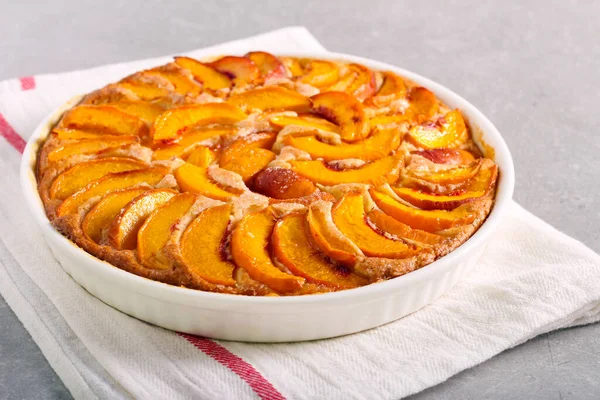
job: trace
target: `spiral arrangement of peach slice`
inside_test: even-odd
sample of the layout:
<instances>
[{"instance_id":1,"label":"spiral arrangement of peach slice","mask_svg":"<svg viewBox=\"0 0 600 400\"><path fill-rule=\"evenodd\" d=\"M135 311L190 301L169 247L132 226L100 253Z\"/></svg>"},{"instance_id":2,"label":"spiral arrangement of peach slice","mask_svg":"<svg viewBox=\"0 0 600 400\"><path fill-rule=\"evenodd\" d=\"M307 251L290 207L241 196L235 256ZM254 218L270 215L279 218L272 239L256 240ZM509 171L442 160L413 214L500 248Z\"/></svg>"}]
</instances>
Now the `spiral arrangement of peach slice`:
<instances>
[{"instance_id":1,"label":"spiral arrangement of peach slice","mask_svg":"<svg viewBox=\"0 0 600 400\"><path fill-rule=\"evenodd\" d=\"M448 109L432 92L388 71L374 71L362 65L323 60L279 57L263 52L252 52L242 56L227 56L209 61L177 56L172 63L136 73L87 95L61 117L40 149L37 168L39 192L51 221L58 230L92 255L139 276L193 289L245 295L298 295L349 289L400 276L431 263L459 246L477 230L492 208L499 168L491 159L485 158L473 141L461 111Z\"/></svg>"}]
</instances>

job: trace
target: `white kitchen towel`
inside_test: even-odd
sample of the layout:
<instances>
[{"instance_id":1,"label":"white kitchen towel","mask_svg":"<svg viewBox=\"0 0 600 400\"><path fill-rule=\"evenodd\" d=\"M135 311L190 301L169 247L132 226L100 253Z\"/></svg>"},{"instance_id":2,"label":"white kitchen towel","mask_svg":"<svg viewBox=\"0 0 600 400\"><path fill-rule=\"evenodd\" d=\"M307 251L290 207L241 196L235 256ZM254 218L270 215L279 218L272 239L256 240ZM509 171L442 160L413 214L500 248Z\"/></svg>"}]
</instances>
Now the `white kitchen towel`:
<instances>
[{"instance_id":1,"label":"white kitchen towel","mask_svg":"<svg viewBox=\"0 0 600 400\"><path fill-rule=\"evenodd\" d=\"M24 204L18 180L19 152L39 121L54 108L75 94L87 91L141 68L165 62L167 57L62 74L30 77L0 83L0 137L0 229L0 292L31 334L52 366L76 398L239 399L253 398L274 399L396 399L422 390L535 336L558 328L589 323L600 319L600 257L581 243L559 232L514 203L487 248L474 272L436 302L409 316L380 328L341 338L297 344L249 344L218 341L179 334L152 326L116 311L90 295L73 281L55 260ZM247 39L188 53L193 56L261 49L274 52L290 50L326 51L304 28L289 28Z\"/></svg>"}]
</instances>

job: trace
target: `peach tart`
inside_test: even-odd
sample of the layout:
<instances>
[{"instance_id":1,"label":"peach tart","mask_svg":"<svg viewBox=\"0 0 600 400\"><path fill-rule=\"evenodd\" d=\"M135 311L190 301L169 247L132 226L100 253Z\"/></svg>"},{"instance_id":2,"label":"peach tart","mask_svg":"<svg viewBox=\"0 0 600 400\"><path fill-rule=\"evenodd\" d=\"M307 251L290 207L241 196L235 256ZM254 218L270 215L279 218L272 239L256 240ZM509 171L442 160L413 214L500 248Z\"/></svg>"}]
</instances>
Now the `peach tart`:
<instances>
[{"instance_id":1,"label":"peach tart","mask_svg":"<svg viewBox=\"0 0 600 400\"><path fill-rule=\"evenodd\" d=\"M206 61L177 56L171 63L135 73L91 93L62 115L41 146L37 161L38 189L48 216L57 230L93 256L138 276L192 289L240 295L273 296L314 294L355 288L398 277L423 267L457 248L476 232L493 207L499 169L474 142L469 124L459 109L449 109L432 92L392 72L372 70L362 65L315 59L282 57L258 51L241 56L226 56Z\"/></svg>"}]
</instances>

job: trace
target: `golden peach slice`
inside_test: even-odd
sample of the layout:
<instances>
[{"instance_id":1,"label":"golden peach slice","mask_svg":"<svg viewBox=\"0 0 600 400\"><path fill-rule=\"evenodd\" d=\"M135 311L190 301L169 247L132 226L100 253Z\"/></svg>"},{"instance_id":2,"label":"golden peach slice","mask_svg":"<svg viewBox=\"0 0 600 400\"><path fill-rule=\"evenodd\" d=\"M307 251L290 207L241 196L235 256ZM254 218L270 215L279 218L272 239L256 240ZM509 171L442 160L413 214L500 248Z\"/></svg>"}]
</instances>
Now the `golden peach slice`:
<instances>
[{"instance_id":1,"label":"golden peach slice","mask_svg":"<svg viewBox=\"0 0 600 400\"><path fill-rule=\"evenodd\" d=\"M122 210L113 221L108 228L108 239L111 245L119 250L132 250L136 248L138 232L148 216L157 208L168 202L171 198L177 194L174 190L168 189L149 189L124 206Z\"/></svg>"},{"instance_id":2,"label":"golden peach slice","mask_svg":"<svg viewBox=\"0 0 600 400\"><path fill-rule=\"evenodd\" d=\"M205 88L212 90L217 90L231 87L232 83L231 79L226 75L218 71L195 59L187 57L175 57L175 63L191 72L195 79L202 83Z\"/></svg>"},{"instance_id":3,"label":"golden peach slice","mask_svg":"<svg viewBox=\"0 0 600 400\"><path fill-rule=\"evenodd\" d=\"M250 52L245 55L245 57L251 60L259 69L263 79L272 78L282 78L286 75L285 71L285 67L279 59L273 55L269 53L261 51L257 51L253 52Z\"/></svg>"},{"instance_id":4,"label":"golden peach slice","mask_svg":"<svg viewBox=\"0 0 600 400\"><path fill-rule=\"evenodd\" d=\"M59 127L81 129L115 135L139 135L145 132L145 124L137 117L124 112L110 105L80 105L67 112L60 122Z\"/></svg>"},{"instance_id":5,"label":"golden peach slice","mask_svg":"<svg viewBox=\"0 0 600 400\"><path fill-rule=\"evenodd\" d=\"M112 149L120 148L132 145L139 142L139 138L136 136L110 136L102 135L94 139L85 139L75 143L71 143L58 148L52 151L48 155L47 160L49 163L53 162L57 162L76 155L84 155L97 154Z\"/></svg>"},{"instance_id":6,"label":"golden peach slice","mask_svg":"<svg viewBox=\"0 0 600 400\"><path fill-rule=\"evenodd\" d=\"M235 195L234 193L226 191L213 182L208 175L207 168L202 168L189 163L185 163L175 171L174 175L177 181L179 186L183 191L200 194L213 199L220 200L226 200Z\"/></svg>"},{"instance_id":7,"label":"golden peach slice","mask_svg":"<svg viewBox=\"0 0 600 400\"><path fill-rule=\"evenodd\" d=\"M191 274L209 282L229 286L234 286L233 272L235 265L226 259L224 248L225 239L230 225L230 216L232 208L231 204L226 204L209 208L201 212L190 224L185 230L181 238L180 246L183 263Z\"/></svg>"},{"instance_id":8,"label":"golden peach slice","mask_svg":"<svg viewBox=\"0 0 600 400\"><path fill-rule=\"evenodd\" d=\"M444 210L451 210L463 204L480 198L486 194L486 191L468 191L464 193L453 195L439 195L426 193L416 189L401 187L394 187L393 189L397 196L422 210L433 210L437 209Z\"/></svg>"},{"instance_id":9,"label":"golden peach slice","mask_svg":"<svg viewBox=\"0 0 600 400\"><path fill-rule=\"evenodd\" d=\"M232 128L203 128L199 129L191 129L182 136L177 143L168 145L161 145L156 148L153 154L153 159L158 160L166 160L175 157L186 158L198 146L200 142L229 134L232 132Z\"/></svg>"},{"instance_id":10,"label":"golden peach slice","mask_svg":"<svg viewBox=\"0 0 600 400\"><path fill-rule=\"evenodd\" d=\"M191 164L195 165L199 167L207 167L216 161L218 158L217 152L209 148L204 146L200 146L190 154L186 161Z\"/></svg>"},{"instance_id":11,"label":"golden peach slice","mask_svg":"<svg viewBox=\"0 0 600 400\"><path fill-rule=\"evenodd\" d=\"M303 75L304 71L302 66L300 63L299 59L294 57L280 57L281 62L288 71L292 78L295 78L300 76Z\"/></svg>"},{"instance_id":12,"label":"golden peach slice","mask_svg":"<svg viewBox=\"0 0 600 400\"><path fill-rule=\"evenodd\" d=\"M232 233L231 244L231 251L235 264L247 271L252 278L267 285L277 292L284 293L298 290L303 286L304 278L285 273L275 266L272 261L268 251L268 246L270 242L270 238L275 224L275 219L270 209L248 214L242 219Z\"/></svg>"},{"instance_id":13,"label":"golden peach slice","mask_svg":"<svg viewBox=\"0 0 600 400\"><path fill-rule=\"evenodd\" d=\"M396 237L406 239L411 241L428 245L434 245L444 241L446 237L427 232L422 230L414 229L379 210L375 209L370 211L367 215L369 222L373 224L376 228L382 232L386 232Z\"/></svg>"},{"instance_id":14,"label":"golden peach slice","mask_svg":"<svg viewBox=\"0 0 600 400\"><path fill-rule=\"evenodd\" d=\"M309 180L300 176L295 172L289 169L283 168L267 168L256 174L253 184L253 189L257 192L269 197L276 199L294 199L310 195L316 190L315 184Z\"/></svg>"},{"instance_id":15,"label":"golden peach slice","mask_svg":"<svg viewBox=\"0 0 600 400\"><path fill-rule=\"evenodd\" d=\"M405 114L394 114L390 115L378 115L373 117L369 119L369 125L374 127L378 125L388 125L392 124L397 125L406 123L410 121L410 117Z\"/></svg>"},{"instance_id":16,"label":"golden peach slice","mask_svg":"<svg viewBox=\"0 0 600 400\"><path fill-rule=\"evenodd\" d=\"M137 237L137 252L138 258L143 265L152 269L165 269L169 268L170 264L169 260L165 254L164 249L168 242L175 226L179 221L189 210L196 200L196 196L189 193L181 193L173 197L163 205L155 209L147 218L139 230Z\"/></svg>"},{"instance_id":17,"label":"golden peach slice","mask_svg":"<svg viewBox=\"0 0 600 400\"><path fill-rule=\"evenodd\" d=\"M103 196L112 191L122 189L143 185L153 186L159 183L169 171L167 167L159 166L155 167L129 171L110 173L101 178L91 182L83 188L66 198L56 211L58 217L77 212L78 207L94 197Z\"/></svg>"},{"instance_id":18,"label":"golden peach slice","mask_svg":"<svg viewBox=\"0 0 600 400\"><path fill-rule=\"evenodd\" d=\"M137 188L124 189L113 191L107 195L93 207L86 215L82 224L82 229L85 235L96 243L100 243L102 233L113 221L121 211L131 200L147 191L148 187L139 187Z\"/></svg>"},{"instance_id":19,"label":"golden peach slice","mask_svg":"<svg viewBox=\"0 0 600 400\"><path fill-rule=\"evenodd\" d=\"M342 234L358 246L365 255L374 257L393 258L406 258L415 254L417 250L415 247L400 240L393 240L376 231L367 224L363 195L360 193L347 193L335 204L332 210L333 221Z\"/></svg>"},{"instance_id":20,"label":"golden peach slice","mask_svg":"<svg viewBox=\"0 0 600 400\"><path fill-rule=\"evenodd\" d=\"M403 98L406 94L407 90L406 85L404 81L401 77L396 74L392 72L387 71L382 73L384 79L381 86L377 92L375 97L379 98L384 97L390 96L394 98Z\"/></svg>"},{"instance_id":21,"label":"golden peach slice","mask_svg":"<svg viewBox=\"0 0 600 400\"><path fill-rule=\"evenodd\" d=\"M185 130L196 124L201 124L203 120L212 120L215 118L227 118L237 122L242 120L248 117L240 109L229 104L223 103L206 103L202 104L187 105L171 109L164 112L156 119L151 132L152 139L155 141L171 141L179 138Z\"/></svg>"},{"instance_id":22,"label":"golden peach slice","mask_svg":"<svg viewBox=\"0 0 600 400\"><path fill-rule=\"evenodd\" d=\"M293 273L314 282L338 288L351 288L361 286L367 283L365 279L358 276L345 267L335 265L324 259L323 254L312 244L305 215L290 214L277 222L273 231L272 240L273 252L277 260L287 267Z\"/></svg>"},{"instance_id":23,"label":"golden peach slice","mask_svg":"<svg viewBox=\"0 0 600 400\"><path fill-rule=\"evenodd\" d=\"M425 158L437 164L442 164L459 165L472 163L475 159L472 153L465 150L444 148L435 148L435 149L415 151L411 152L411 154L417 155Z\"/></svg>"},{"instance_id":24,"label":"golden peach slice","mask_svg":"<svg viewBox=\"0 0 600 400\"><path fill-rule=\"evenodd\" d=\"M309 229L310 235L313 241L324 254L334 260L348 266L354 265L358 257L363 255L360 249L351 241L342 234L333 222L331 211L332 203L327 201L314 201L310 206L306 217Z\"/></svg>"},{"instance_id":25,"label":"golden peach slice","mask_svg":"<svg viewBox=\"0 0 600 400\"><path fill-rule=\"evenodd\" d=\"M451 211L439 210L423 210L409 206L398 201L389 195L371 188L370 193L373 200L382 211L399 221L405 223L413 228L423 230L429 232L435 232L453 227L467 224L473 222L475 215L470 207L468 203L460 206Z\"/></svg>"},{"instance_id":26,"label":"golden peach slice","mask_svg":"<svg viewBox=\"0 0 600 400\"><path fill-rule=\"evenodd\" d=\"M397 129L375 129L369 137L360 142L349 144L344 143L336 145L325 143L319 140L318 135L309 135L299 136L289 135L285 137L284 143L309 153L313 159L321 158L326 161L349 159L361 159L367 161L373 161L389 155L393 151L397 149L401 142L402 138Z\"/></svg>"},{"instance_id":27,"label":"golden peach slice","mask_svg":"<svg viewBox=\"0 0 600 400\"><path fill-rule=\"evenodd\" d=\"M481 167L477 174L470 180L465 185L464 189L469 192L477 192L481 191L485 192L485 195L489 194L495 187L496 182L498 177L498 166L489 159L484 159Z\"/></svg>"},{"instance_id":28,"label":"golden peach slice","mask_svg":"<svg viewBox=\"0 0 600 400\"><path fill-rule=\"evenodd\" d=\"M100 132L96 132L92 131L76 129L54 128L51 133L54 137L60 140L72 140L93 139L97 139L102 136L113 136L111 135L107 135Z\"/></svg>"},{"instance_id":29,"label":"golden peach slice","mask_svg":"<svg viewBox=\"0 0 600 400\"><path fill-rule=\"evenodd\" d=\"M235 56L226 56L208 64L212 68L231 78L237 83L253 83L260 77L260 71L254 62L247 58Z\"/></svg>"},{"instance_id":30,"label":"golden peach slice","mask_svg":"<svg viewBox=\"0 0 600 400\"><path fill-rule=\"evenodd\" d=\"M343 91L353 96L361 102L375 94L376 87L375 76L373 72L368 68L359 64L348 64L346 73L340 77L339 81L326 89L329 91Z\"/></svg>"},{"instance_id":31,"label":"golden peach slice","mask_svg":"<svg viewBox=\"0 0 600 400\"><path fill-rule=\"evenodd\" d=\"M273 151L260 148L252 148L243 153L233 161L221 165L221 168L234 172L241 176L245 183L253 178L257 173L266 168L269 163L275 159L276 155Z\"/></svg>"},{"instance_id":32,"label":"golden peach slice","mask_svg":"<svg viewBox=\"0 0 600 400\"><path fill-rule=\"evenodd\" d=\"M169 91L166 89L149 85L144 84L137 82L118 82L117 87L131 92L137 96L141 100L145 101L149 101L165 97L169 95Z\"/></svg>"},{"instance_id":33,"label":"golden peach slice","mask_svg":"<svg viewBox=\"0 0 600 400\"><path fill-rule=\"evenodd\" d=\"M430 123L414 126L409 133L409 137L414 144L425 149L430 149L444 147L456 147L466 142L469 138L469 134L464 120L461 114L457 109L449 112L434 123Z\"/></svg>"},{"instance_id":34,"label":"golden peach slice","mask_svg":"<svg viewBox=\"0 0 600 400\"><path fill-rule=\"evenodd\" d=\"M122 102L111 103L110 106L118 109L121 111L139 118L143 121L148 124L153 124L155 120L164 110L161 106L154 104L142 101L120 101Z\"/></svg>"},{"instance_id":35,"label":"golden peach slice","mask_svg":"<svg viewBox=\"0 0 600 400\"><path fill-rule=\"evenodd\" d=\"M415 178L436 184L444 185L449 184L455 184L467 181L475 176L479 171L482 165L482 159L478 159L467 165L459 165L452 168L434 171L426 170L406 170L407 177Z\"/></svg>"},{"instance_id":36,"label":"golden peach slice","mask_svg":"<svg viewBox=\"0 0 600 400\"><path fill-rule=\"evenodd\" d=\"M292 90L277 86L269 86L263 88L255 89L233 95L228 99L228 103L238 107L246 108L250 110L257 109L264 111L287 110L299 112L309 112L311 105L310 99Z\"/></svg>"},{"instance_id":37,"label":"golden peach slice","mask_svg":"<svg viewBox=\"0 0 600 400\"><path fill-rule=\"evenodd\" d=\"M291 161L292 169L300 175L316 183L327 185L335 185L345 183L363 183L378 186L385 183L392 183L397 180L403 164L403 157L399 154L382 158L359 168L346 170L337 170L329 168L324 162L316 160L308 161Z\"/></svg>"},{"instance_id":38,"label":"golden peach slice","mask_svg":"<svg viewBox=\"0 0 600 400\"><path fill-rule=\"evenodd\" d=\"M318 117L307 114L296 116L280 115L270 118L270 123L278 127L282 128L289 125L293 125L317 129L329 132L339 133L340 128L336 125L323 118Z\"/></svg>"},{"instance_id":39,"label":"golden peach slice","mask_svg":"<svg viewBox=\"0 0 600 400\"><path fill-rule=\"evenodd\" d=\"M245 136L238 139L229 145L223 152L220 159L220 164L222 165L231 163L235 163L238 158L244 153L251 149L259 148L264 149L271 149L277 137L277 134L273 132L263 132Z\"/></svg>"},{"instance_id":40,"label":"golden peach slice","mask_svg":"<svg viewBox=\"0 0 600 400\"><path fill-rule=\"evenodd\" d=\"M306 60L303 67L304 71L303 75L300 80L302 82L318 88L326 87L335 84L339 78L339 68L335 63L323 60Z\"/></svg>"},{"instance_id":41,"label":"golden peach slice","mask_svg":"<svg viewBox=\"0 0 600 400\"><path fill-rule=\"evenodd\" d=\"M409 107L406 112L410 119L418 123L426 121L435 115L439 110L439 101L433 93L427 89L422 87L416 87L411 90L408 95L409 103Z\"/></svg>"},{"instance_id":42,"label":"golden peach slice","mask_svg":"<svg viewBox=\"0 0 600 400\"><path fill-rule=\"evenodd\" d=\"M340 127L340 136L347 141L355 141L363 139L368 133L364 128L365 122L365 117L363 105L352 96L343 92L324 92L311 97L313 111Z\"/></svg>"},{"instance_id":43,"label":"golden peach slice","mask_svg":"<svg viewBox=\"0 0 600 400\"><path fill-rule=\"evenodd\" d=\"M70 168L58 175L51 185L49 193L51 198L63 200L74 193L81 189L89 183L101 178L106 174L141 169L147 167L144 163L136 160L124 158L112 157L79 163Z\"/></svg>"},{"instance_id":44,"label":"golden peach slice","mask_svg":"<svg viewBox=\"0 0 600 400\"><path fill-rule=\"evenodd\" d=\"M155 69L144 71L139 74L143 77L156 77L164 79L173 85L174 91L178 94L185 96L187 95L196 96L201 92L201 86L197 83L178 71L160 69Z\"/></svg>"}]
</instances>

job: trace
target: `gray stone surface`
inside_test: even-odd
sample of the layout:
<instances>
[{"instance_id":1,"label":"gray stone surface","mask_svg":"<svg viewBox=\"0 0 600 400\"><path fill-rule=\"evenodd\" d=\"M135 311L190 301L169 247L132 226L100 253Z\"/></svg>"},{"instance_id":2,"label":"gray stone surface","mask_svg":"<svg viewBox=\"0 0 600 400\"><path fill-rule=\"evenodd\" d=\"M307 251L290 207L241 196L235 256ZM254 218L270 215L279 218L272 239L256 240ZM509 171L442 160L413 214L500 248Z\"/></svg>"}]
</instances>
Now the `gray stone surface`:
<instances>
[{"instance_id":1,"label":"gray stone surface","mask_svg":"<svg viewBox=\"0 0 600 400\"><path fill-rule=\"evenodd\" d=\"M479 107L496 125L504 135L514 155L517 173L516 200L545 220L600 252L600 137L597 132L599 124L600 48L598 19L600 3L589 1L455 1L451 2L308 0L286 4L280 1L234 1L216 0L200 2L121 1L109 3L95 1L5 2L0 7L0 79L42 73L57 72L189 50L289 25L305 25L330 50L355 54L389 62L420 73L450 87ZM418 399L456 398L491 399L588 399L600 398L600 324L546 334L496 357L414 397ZM0 304L0 398L64 398L69 396L25 330L2 300Z\"/></svg>"}]
</instances>

